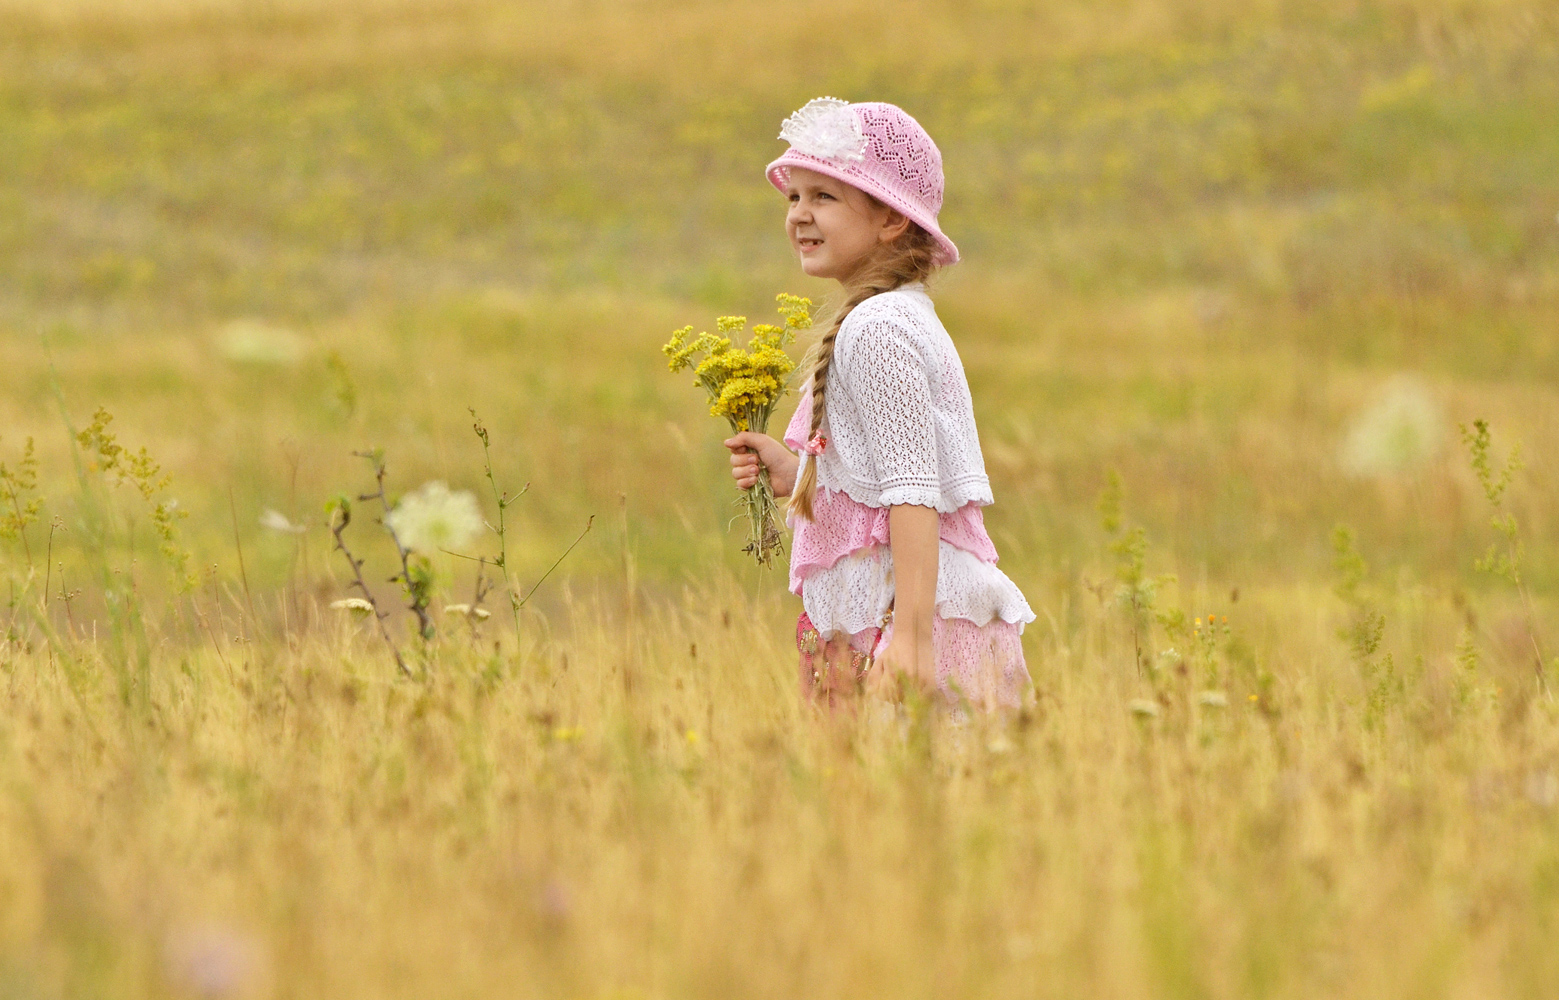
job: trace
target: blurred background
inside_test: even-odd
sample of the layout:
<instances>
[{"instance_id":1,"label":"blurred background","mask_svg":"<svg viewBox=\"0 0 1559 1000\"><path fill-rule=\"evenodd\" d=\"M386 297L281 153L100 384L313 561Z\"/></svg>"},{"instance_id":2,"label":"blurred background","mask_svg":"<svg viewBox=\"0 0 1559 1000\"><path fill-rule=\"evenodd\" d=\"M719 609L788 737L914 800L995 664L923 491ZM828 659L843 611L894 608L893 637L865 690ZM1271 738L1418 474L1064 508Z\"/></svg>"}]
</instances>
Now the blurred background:
<instances>
[{"instance_id":1,"label":"blurred background","mask_svg":"<svg viewBox=\"0 0 1559 1000\"><path fill-rule=\"evenodd\" d=\"M1008 570L1039 608L1080 589L1102 543L1094 501L1112 468L1121 472L1128 518L1147 527L1151 565L1213 593L1329 587L1331 527L1344 522L1382 575L1461 593L1491 535L1456 427L1481 417L1493 423L1496 458L1519 441L1527 465L1512 492L1539 595L1559 585L1553 497L1559 448L1559 11L1545 0L1183 0L869 2L393 2L0 0L0 459L14 468L31 436L51 510L69 514L80 492L70 435L104 406L123 445L150 449L188 516L178 527L201 572L232 571L235 523L254 587L342 591L322 512L326 497L370 484L354 448L384 447L395 492L435 479L479 490L482 462L468 407L491 427L499 482L532 487L517 507L520 576L533 580L594 513L598 525L566 566L576 581L632 574L651 592L743 565L718 426L684 377L667 374L659 348L672 328L732 312L763 319L782 289L824 299L830 289L801 277L782 240L782 201L762 178L782 117L817 95L897 102L920 120L943 149L948 183L942 223L965 253L934 290L968 370L997 503L987 518ZM153 539L131 527L123 544L153 566ZM66 530L53 543L66 561L84 536Z\"/></svg>"}]
</instances>

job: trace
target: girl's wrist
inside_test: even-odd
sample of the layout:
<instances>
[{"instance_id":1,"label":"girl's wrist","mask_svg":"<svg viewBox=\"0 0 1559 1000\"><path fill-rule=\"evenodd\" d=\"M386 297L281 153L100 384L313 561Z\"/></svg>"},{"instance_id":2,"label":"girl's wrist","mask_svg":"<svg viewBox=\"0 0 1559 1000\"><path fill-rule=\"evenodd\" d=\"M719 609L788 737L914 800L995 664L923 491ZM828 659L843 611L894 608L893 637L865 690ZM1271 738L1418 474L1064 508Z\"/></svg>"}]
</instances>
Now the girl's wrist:
<instances>
[{"instance_id":1,"label":"girl's wrist","mask_svg":"<svg viewBox=\"0 0 1559 1000\"><path fill-rule=\"evenodd\" d=\"M933 609L929 608L918 610L905 608L901 609L896 608L894 613L893 626L895 632L908 637L930 633L934 615Z\"/></svg>"}]
</instances>

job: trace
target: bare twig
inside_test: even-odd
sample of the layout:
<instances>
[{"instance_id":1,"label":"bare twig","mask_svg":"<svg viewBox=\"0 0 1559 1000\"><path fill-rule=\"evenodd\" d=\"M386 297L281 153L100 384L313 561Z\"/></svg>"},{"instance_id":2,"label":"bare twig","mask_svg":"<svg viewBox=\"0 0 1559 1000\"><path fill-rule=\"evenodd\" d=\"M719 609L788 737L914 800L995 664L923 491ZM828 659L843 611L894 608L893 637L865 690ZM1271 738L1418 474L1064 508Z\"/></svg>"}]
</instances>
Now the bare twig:
<instances>
[{"instance_id":1,"label":"bare twig","mask_svg":"<svg viewBox=\"0 0 1559 1000\"><path fill-rule=\"evenodd\" d=\"M519 606L523 606L541 585L572 551L592 528L595 515L591 514L586 525L580 534L574 541L558 558L524 596L519 602Z\"/></svg>"},{"instance_id":2,"label":"bare twig","mask_svg":"<svg viewBox=\"0 0 1559 1000\"><path fill-rule=\"evenodd\" d=\"M482 557L478 559L479 564L477 575L475 580L473 598L471 606L473 610L479 608L492 588L490 583L485 578L484 571L486 563L486 558Z\"/></svg>"},{"instance_id":3,"label":"bare twig","mask_svg":"<svg viewBox=\"0 0 1559 1000\"><path fill-rule=\"evenodd\" d=\"M412 673L384 623L389 614L380 609L377 601L362 575L363 560L354 556L344 541L343 533L351 520L350 503L336 502L334 509L339 515L332 514L330 529L335 541L334 548L342 552L354 572L354 586L361 591L370 606L382 637L390 649L398 667L405 676L410 677Z\"/></svg>"},{"instance_id":4,"label":"bare twig","mask_svg":"<svg viewBox=\"0 0 1559 1000\"><path fill-rule=\"evenodd\" d=\"M410 563L411 553L402 543L388 520L381 520L396 547L401 566L401 573L390 578L390 582L402 582L410 599L407 606L418 618L419 634L424 641L431 641L436 635L436 629L428 610L428 595L425 588L419 587L415 582ZM386 518L392 511L384 484L386 469L381 450L353 452L353 454L369 461L373 466L377 487L376 493L358 496L359 501L366 502L379 500Z\"/></svg>"},{"instance_id":5,"label":"bare twig","mask_svg":"<svg viewBox=\"0 0 1559 1000\"><path fill-rule=\"evenodd\" d=\"M478 638L478 624L482 615L481 607L492 586L485 576L486 557L479 557L477 571L473 591L473 598L466 616L473 642Z\"/></svg>"},{"instance_id":6,"label":"bare twig","mask_svg":"<svg viewBox=\"0 0 1559 1000\"><path fill-rule=\"evenodd\" d=\"M66 607L67 624L70 634L74 639L76 632L72 610L72 602L81 592L79 588L73 591L68 589L65 581L64 564L60 562L59 566L61 574L61 591L59 595Z\"/></svg>"},{"instance_id":7,"label":"bare twig","mask_svg":"<svg viewBox=\"0 0 1559 1000\"><path fill-rule=\"evenodd\" d=\"M507 559L505 512L507 507L527 493L530 487L529 482L516 494L511 496L499 488L493 471L490 453L490 440L488 431L473 407L467 407L473 418L473 430L483 445L484 471L494 496L498 512L498 522L496 526L489 525L499 537L499 553L493 564L503 575L505 590L509 599L516 636L520 632L519 611L523 602L517 597Z\"/></svg>"},{"instance_id":8,"label":"bare twig","mask_svg":"<svg viewBox=\"0 0 1559 1000\"><path fill-rule=\"evenodd\" d=\"M65 528L61 517L57 514L51 521L47 545L46 566L46 577L44 591L44 606L46 610L50 600L49 587L52 577L52 542L56 530L64 532Z\"/></svg>"},{"instance_id":9,"label":"bare twig","mask_svg":"<svg viewBox=\"0 0 1559 1000\"><path fill-rule=\"evenodd\" d=\"M228 492L235 542L240 572L240 578L243 586L246 603L249 612L250 630L255 629L257 624L255 611L247 576L233 491L230 485Z\"/></svg>"}]
</instances>

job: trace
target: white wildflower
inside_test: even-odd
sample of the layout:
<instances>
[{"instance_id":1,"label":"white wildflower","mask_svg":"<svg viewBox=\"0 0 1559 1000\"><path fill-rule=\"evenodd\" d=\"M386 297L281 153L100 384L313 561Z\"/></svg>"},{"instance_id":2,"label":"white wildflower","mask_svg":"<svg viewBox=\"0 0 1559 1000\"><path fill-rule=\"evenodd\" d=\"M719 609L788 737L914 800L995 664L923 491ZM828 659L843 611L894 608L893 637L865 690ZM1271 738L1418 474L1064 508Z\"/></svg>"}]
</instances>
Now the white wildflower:
<instances>
[{"instance_id":1,"label":"white wildflower","mask_svg":"<svg viewBox=\"0 0 1559 1000\"><path fill-rule=\"evenodd\" d=\"M186 994L212 1000L255 993L265 965L264 951L258 940L235 929L219 926L202 926L183 929L170 934L164 950L164 959L168 977Z\"/></svg>"},{"instance_id":2,"label":"white wildflower","mask_svg":"<svg viewBox=\"0 0 1559 1000\"><path fill-rule=\"evenodd\" d=\"M1013 934L1007 938L1007 952L1010 958L1016 961L1021 961L1029 958L1038 952L1039 946L1032 936L1020 934Z\"/></svg>"},{"instance_id":3,"label":"white wildflower","mask_svg":"<svg viewBox=\"0 0 1559 1000\"><path fill-rule=\"evenodd\" d=\"M1551 771L1529 775L1525 783L1525 795L1534 804L1544 808L1552 807L1559 798L1559 779Z\"/></svg>"},{"instance_id":4,"label":"white wildflower","mask_svg":"<svg viewBox=\"0 0 1559 1000\"><path fill-rule=\"evenodd\" d=\"M988 752L994 755L1001 755L1011 752L1014 748L1013 742L1003 734L997 733L990 738L985 745Z\"/></svg>"},{"instance_id":5,"label":"white wildflower","mask_svg":"<svg viewBox=\"0 0 1559 1000\"><path fill-rule=\"evenodd\" d=\"M867 140L848 102L833 97L822 97L811 101L783 121L779 138L790 143L792 148L801 153L829 160L860 161L864 159Z\"/></svg>"},{"instance_id":6,"label":"white wildflower","mask_svg":"<svg viewBox=\"0 0 1559 1000\"><path fill-rule=\"evenodd\" d=\"M403 497L386 519L386 524L406 549L428 555L444 550L457 551L463 548L483 530L484 524L476 498L468 491L451 492L443 481L434 481Z\"/></svg>"},{"instance_id":7,"label":"white wildflower","mask_svg":"<svg viewBox=\"0 0 1559 1000\"><path fill-rule=\"evenodd\" d=\"M362 598L353 597L341 599L331 602L330 607L336 610L348 611L359 617L364 616L374 611L374 607L372 603Z\"/></svg>"},{"instance_id":8,"label":"white wildflower","mask_svg":"<svg viewBox=\"0 0 1559 1000\"><path fill-rule=\"evenodd\" d=\"M1386 383L1375 402L1355 418L1342 445L1340 459L1345 472L1358 477L1379 476L1410 471L1434 458L1442 445L1444 420L1432 396L1419 381L1407 377L1398 377Z\"/></svg>"},{"instance_id":9,"label":"white wildflower","mask_svg":"<svg viewBox=\"0 0 1559 1000\"><path fill-rule=\"evenodd\" d=\"M1130 711L1135 715L1145 718L1157 717L1160 712L1159 705L1154 701L1147 699L1133 699L1129 704Z\"/></svg>"},{"instance_id":10,"label":"white wildflower","mask_svg":"<svg viewBox=\"0 0 1559 1000\"><path fill-rule=\"evenodd\" d=\"M566 920L572 911L571 896L566 886L556 878L548 879L537 896L536 905L540 914L550 922L561 922Z\"/></svg>"},{"instance_id":11,"label":"white wildflower","mask_svg":"<svg viewBox=\"0 0 1559 1000\"><path fill-rule=\"evenodd\" d=\"M1198 698L1199 704L1209 707L1227 707L1228 703L1227 695L1224 692L1215 690L1207 690L1199 693Z\"/></svg>"},{"instance_id":12,"label":"white wildflower","mask_svg":"<svg viewBox=\"0 0 1559 1000\"><path fill-rule=\"evenodd\" d=\"M257 364L292 364L302 357L308 346L305 339L291 330L252 318L241 318L229 322L218 331L216 339L218 349L223 356L234 362Z\"/></svg>"},{"instance_id":13,"label":"white wildflower","mask_svg":"<svg viewBox=\"0 0 1559 1000\"><path fill-rule=\"evenodd\" d=\"M491 613L480 607L473 608L470 604L451 604L444 607L444 614L455 614L482 620L488 619Z\"/></svg>"},{"instance_id":14,"label":"white wildflower","mask_svg":"<svg viewBox=\"0 0 1559 1000\"><path fill-rule=\"evenodd\" d=\"M259 518L259 525L268 530L288 534L301 534L307 531L306 526L292 523L285 515L273 509L267 508L261 514Z\"/></svg>"}]
</instances>

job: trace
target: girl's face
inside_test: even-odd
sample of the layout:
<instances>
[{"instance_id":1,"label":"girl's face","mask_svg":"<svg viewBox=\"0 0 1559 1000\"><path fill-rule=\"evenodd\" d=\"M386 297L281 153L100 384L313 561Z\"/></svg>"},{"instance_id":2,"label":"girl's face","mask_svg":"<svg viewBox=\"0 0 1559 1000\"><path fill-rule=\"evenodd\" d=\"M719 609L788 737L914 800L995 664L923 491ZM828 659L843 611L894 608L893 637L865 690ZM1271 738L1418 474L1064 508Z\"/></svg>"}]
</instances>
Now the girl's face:
<instances>
[{"instance_id":1,"label":"girl's face","mask_svg":"<svg viewBox=\"0 0 1559 1000\"><path fill-rule=\"evenodd\" d=\"M805 273L811 276L845 281L855 273L871 251L881 243L890 242L907 231L910 222L903 214L879 202L849 184L805 168L789 167L786 193L789 201L786 223L787 235Z\"/></svg>"}]
</instances>

